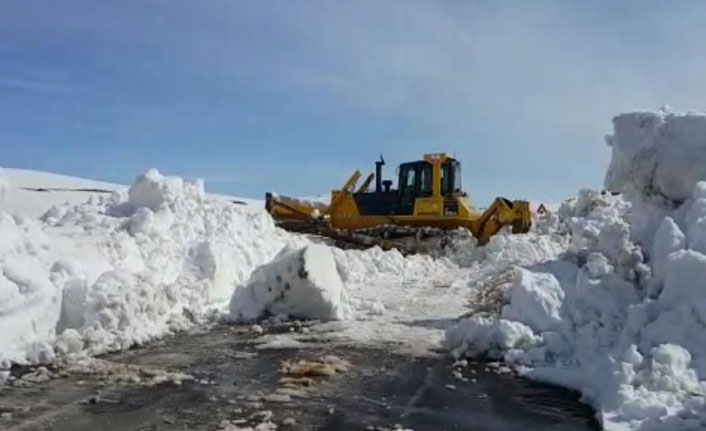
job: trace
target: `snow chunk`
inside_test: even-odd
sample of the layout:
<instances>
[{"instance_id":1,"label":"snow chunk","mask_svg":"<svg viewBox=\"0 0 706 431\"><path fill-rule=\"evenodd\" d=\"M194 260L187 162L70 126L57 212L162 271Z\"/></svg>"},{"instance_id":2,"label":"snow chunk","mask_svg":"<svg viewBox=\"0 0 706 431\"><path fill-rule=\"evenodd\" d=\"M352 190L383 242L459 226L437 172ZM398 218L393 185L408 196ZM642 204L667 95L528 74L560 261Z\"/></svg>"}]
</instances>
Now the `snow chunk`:
<instances>
[{"instance_id":1,"label":"snow chunk","mask_svg":"<svg viewBox=\"0 0 706 431\"><path fill-rule=\"evenodd\" d=\"M191 182L186 181L179 177L169 177L161 175L158 170L153 168L136 178L128 193L129 198L128 202L136 209L144 207L156 212L163 203L170 203L184 196L194 199L201 200L204 195L204 186L203 182L199 180Z\"/></svg>"},{"instance_id":2,"label":"snow chunk","mask_svg":"<svg viewBox=\"0 0 706 431\"><path fill-rule=\"evenodd\" d=\"M538 343L539 339L530 328L519 322L500 319L498 320L481 317L475 317L463 320L447 331L445 344L455 357L465 354L471 356L476 356L485 353L492 357L502 357L502 353L514 349L529 349Z\"/></svg>"},{"instance_id":3,"label":"snow chunk","mask_svg":"<svg viewBox=\"0 0 706 431\"><path fill-rule=\"evenodd\" d=\"M704 299L704 282L706 279L706 256L698 252L689 250L682 250L669 255L664 265L665 271L665 281L663 290L659 297L659 301L663 306L668 307L681 304L693 303Z\"/></svg>"},{"instance_id":4,"label":"snow chunk","mask_svg":"<svg viewBox=\"0 0 706 431\"><path fill-rule=\"evenodd\" d=\"M313 244L298 250L285 249L271 262L261 266L254 271L246 286L235 291L231 300L230 311L231 318L235 320L253 320L267 313L275 315L284 314L292 317L334 320L344 319L348 314L348 304L343 283L337 271L333 254L327 245Z\"/></svg>"},{"instance_id":5,"label":"snow chunk","mask_svg":"<svg viewBox=\"0 0 706 431\"><path fill-rule=\"evenodd\" d=\"M691 355L688 351L681 347L673 344L662 344L652 350L652 364L650 376L656 389L675 392L680 390L693 391L699 391L699 382L694 370L690 369Z\"/></svg>"},{"instance_id":6,"label":"snow chunk","mask_svg":"<svg viewBox=\"0 0 706 431\"><path fill-rule=\"evenodd\" d=\"M83 351L84 347L83 337L81 335L76 329L66 329L62 334L58 336L55 344L55 348L58 352L66 355L71 354L77 354Z\"/></svg>"},{"instance_id":7,"label":"snow chunk","mask_svg":"<svg viewBox=\"0 0 706 431\"><path fill-rule=\"evenodd\" d=\"M519 321L524 323L537 332L555 329L561 322L560 310L564 299L564 293L555 277L551 274L535 273L522 269L517 269L511 293L510 304L503 307L501 315L503 319Z\"/></svg>"},{"instance_id":8,"label":"snow chunk","mask_svg":"<svg viewBox=\"0 0 706 431\"><path fill-rule=\"evenodd\" d=\"M686 232L688 236L688 247L706 254L706 198L702 196L706 189L706 182L698 182L694 188L693 196L689 205L684 205L684 223L686 226Z\"/></svg>"},{"instance_id":9,"label":"snow chunk","mask_svg":"<svg viewBox=\"0 0 706 431\"><path fill-rule=\"evenodd\" d=\"M653 279L652 283L660 288L664 278L664 268L667 256L671 253L685 248L686 238L675 222L673 218L669 217L665 217L661 223L654 238L650 255Z\"/></svg>"},{"instance_id":10,"label":"snow chunk","mask_svg":"<svg viewBox=\"0 0 706 431\"><path fill-rule=\"evenodd\" d=\"M651 198L682 202L690 197L695 184L701 180L706 180L706 113L687 113L681 114L665 112L656 113L648 112L637 112L619 115L613 119L614 131L613 135L607 137L607 142L612 148L612 158L605 177L605 185L607 189L624 193L628 195L640 195Z\"/></svg>"}]
</instances>

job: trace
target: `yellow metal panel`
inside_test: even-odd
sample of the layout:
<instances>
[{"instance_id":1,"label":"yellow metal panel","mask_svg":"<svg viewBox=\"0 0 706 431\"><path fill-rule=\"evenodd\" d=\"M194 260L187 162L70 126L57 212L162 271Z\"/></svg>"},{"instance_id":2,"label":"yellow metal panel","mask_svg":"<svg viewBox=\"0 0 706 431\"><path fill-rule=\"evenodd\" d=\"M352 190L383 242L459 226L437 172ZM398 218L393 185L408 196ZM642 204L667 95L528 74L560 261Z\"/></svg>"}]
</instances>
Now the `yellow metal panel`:
<instances>
[{"instance_id":1,"label":"yellow metal panel","mask_svg":"<svg viewBox=\"0 0 706 431\"><path fill-rule=\"evenodd\" d=\"M435 163L442 164L449 158L446 153L432 153L428 154L424 154L424 160L428 162L433 164Z\"/></svg>"},{"instance_id":2,"label":"yellow metal panel","mask_svg":"<svg viewBox=\"0 0 706 431\"><path fill-rule=\"evenodd\" d=\"M332 191L332 197L329 209L330 212L336 212L336 207L340 204L339 200L345 195L350 195L356 184L361 175L360 171L356 170L346 182L343 187L340 191Z\"/></svg>"},{"instance_id":3,"label":"yellow metal panel","mask_svg":"<svg viewBox=\"0 0 706 431\"><path fill-rule=\"evenodd\" d=\"M308 220L315 216L322 216L328 213L328 205L317 202L311 202L285 196L279 196L268 194L266 197L266 209L272 216L275 220Z\"/></svg>"},{"instance_id":4,"label":"yellow metal panel","mask_svg":"<svg viewBox=\"0 0 706 431\"><path fill-rule=\"evenodd\" d=\"M418 198L415 200L414 211L415 216L443 216L443 198L439 197L429 197L427 198Z\"/></svg>"},{"instance_id":5,"label":"yellow metal panel","mask_svg":"<svg viewBox=\"0 0 706 431\"><path fill-rule=\"evenodd\" d=\"M433 186L432 188L433 196L438 198L441 197L441 163L432 163L432 176Z\"/></svg>"}]
</instances>

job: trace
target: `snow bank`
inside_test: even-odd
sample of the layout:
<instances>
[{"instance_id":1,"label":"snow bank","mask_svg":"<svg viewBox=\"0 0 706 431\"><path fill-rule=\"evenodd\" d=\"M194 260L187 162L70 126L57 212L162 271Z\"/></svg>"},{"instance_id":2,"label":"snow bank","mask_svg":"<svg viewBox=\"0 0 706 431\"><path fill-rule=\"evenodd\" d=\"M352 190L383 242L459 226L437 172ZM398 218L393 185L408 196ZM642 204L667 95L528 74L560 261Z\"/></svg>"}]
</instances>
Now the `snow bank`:
<instances>
[{"instance_id":1,"label":"snow bank","mask_svg":"<svg viewBox=\"0 0 706 431\"><path fill-rule=\"evenodd\" d=\"M615 133L607 139L613 148L613 157L606 178L606 188L623 192L628 201L584 189L576 200L559 209L560 223L572 237L560 259L516 270L503 305L490 315L476 315L464 320L447 332L447 346L457 355L487 355L505 360L529 376L577 388L596 406L605 429L676 430L706 429L706 297L703 290L706 271L706 182L698 182L706 176L706 116L699 114L640 113L620 115L614 121Z\"/></svg>"},{"instance_id":2,"label":"snow bank","mask_svg":"<svg viewBox=\"0 0 706 431\"><path fill-rule=\"evenodd\" d=\"M94 198L80 205L55 207L46 212L39 221L0 213L0 366L0 373L12 363L50 362L55 352L96 354L126 348L189 326L202 321L227 304L235 287L244 283L256 267L271 260L284 246L298 241L276 227L265 212L253 212L229 203L205 198L202 183L164 177L154 169L138 177L126 195L118 193L108 197Z\"/></svg>"},{"instance_id":3,"label":"snow bank","mask_svg":"<svg viewBox=\"0 0 706 431\"><path fill-rule=\"evenodd\" d=\"M668 200L677 203L683 202L691 197L694 185L700 180L706 180L706 114L696 113L681 114L668 112L638 112L619 115L613 119L614 133L605 139L612 148L612 157L605 179L605 187L610 190L619 191L634 199L637 196Z\"/></svg>"},{"instance_id":4,"label":"snow bank","mask_svg":"<svg viewBox=\"0 0 706 431\"><path fill-rule=\"evenodd\" d=\"M606 137L606 141L612 149L612 158L605 177L605 187L610 190L620 192L630 201L635 209L631 219L635 241L649 249L655 232L664 217L669 215L678 207L682 207L691 200L697 183L706 178L706 113L639 112L620 115L614 118L614 133Z\"/></svg>"},{"instance_id":5,"label":"snow bank","mask_svg":"<svg viewBox=\"0 0 706 431\"><path fill-rule=\"evenodd\" d=\"M344 285L338 273L331 248L325 245L312 244L297 250L285 249L272 261L257 268L253 273L246 286L236 289L232 297L230 307L230 317L235 321L252 320L261 317L267 313L271 315L284 315L288 317L339 320L350 316Z\"/></svg>"},{"instance_id":6,"label":"snow bank","mask_svg":"<svg viewBox=\"0 0 706 431\"><path fill-rule=\"evenodd\" d=\"M37 224L31 221L13 217L5 213L0 213L0 383L5 379L11 362L45 362L53 360L53 352L48 342L54 334L54 326L59 317L61 298L61 292L53 282L52 259L47 250L48 246L47 239Z\"/></svg>"}]
</instances>

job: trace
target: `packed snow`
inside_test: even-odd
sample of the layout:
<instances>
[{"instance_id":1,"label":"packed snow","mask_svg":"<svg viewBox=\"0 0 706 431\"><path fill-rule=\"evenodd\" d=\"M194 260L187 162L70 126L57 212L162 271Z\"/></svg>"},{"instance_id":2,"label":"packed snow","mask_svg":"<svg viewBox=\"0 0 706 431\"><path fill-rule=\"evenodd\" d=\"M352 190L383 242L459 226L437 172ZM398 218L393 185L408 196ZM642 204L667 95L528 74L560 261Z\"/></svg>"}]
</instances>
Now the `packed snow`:
<instances>
[{"instance_id":1,"label":"packed snow","mask_svg":"<svg viewBox=\"0 0 706 431\"><path fill-rule=\"evenodd\" d=\"M641 198L650 198L678 204L691 198L694 186L697 182L706 178L706 114L700 113L678 114L666 111L657 113L647 112L638 112L619 115L613 119L614 133L606 138L607 142L612 148L612 158L605 179L606 189L621 191L630 200Z\"/></svg>"},{"instance_id":2,"label":"packed snow","mask_svg":"<svg viewBox=\"0 0 706 431\"><path fill-rule=\"evenodd\" d=\"M605 429L674 430L706 429L706 344L703 337L706 319L706 302L703 292L706 275L706 221L706 128L706 115L663 112L622 114L614 119L614 133L606 138L613 151L604 186L609 190L622 193L623 198L586 190L560 208L557 232L570 231L570 243L559 258L536 265L514 268L511 282L490 312L472 314L447 332L446 344L455 355L484 355L502 359L527 376L576 388L595 406Z\"/></svg>"},{"instance_id":3,"label":"packed snow","mask_svg":"<svg viewBox=\"0 0 706 431\"><path fill-rule=\"evenodd\" d=\"M284 245L307 242L276 229L270 217L262 211L254 212L241 206L205 197L202 183L163 176L154 169L137 178L126 194L117 192L107 196L90 197L85 203L51 207L40 219L0 212L0 361L4 377L11 363L26 364L51 362L56 353L87 353L92 355L126 348L205 321L226 305L235 287L244 283L256 267L271 260Z\"/></svg>"},{"instance_id":4,"label":"packed snow","mask_svg":"<svg viewBox=\"0 0 706 431\"><path fill-rule=\"evenodd\" d=\"M297 250L284 248L274 260L256 269L245 286L235 290L230 303L230 318L237 321L252 320L262 317L266 314L277 316L283 319L294 318L302 318L332 320L340 320L350 317L350 310L343 283L339 275L331 248L320 244L312 244Z\"/></svg>"}]
</instances>

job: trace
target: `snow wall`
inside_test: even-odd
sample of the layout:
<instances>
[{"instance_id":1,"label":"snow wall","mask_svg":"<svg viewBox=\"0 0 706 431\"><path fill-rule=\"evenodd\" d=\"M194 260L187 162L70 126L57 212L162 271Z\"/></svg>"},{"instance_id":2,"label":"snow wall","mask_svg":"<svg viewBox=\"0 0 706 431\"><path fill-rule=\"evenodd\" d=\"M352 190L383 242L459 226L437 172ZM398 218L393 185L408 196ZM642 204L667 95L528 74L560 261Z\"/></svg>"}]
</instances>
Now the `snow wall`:
<instances>
[{"instance_id":1,"label":"snow wall","mask_svg":"<svg viewBox=\"0 0 706 431\"><path fill-rule=\"evenodd\" d=\"M84 353L93 355L127 348L204 321L226 306L235 287L244 284L255 268L271 260L285 245L296 243L296 239L275 227L269 215L262 211L251 211L233 204L204 199L203 183L163 176L154 169L137 178L126 196L117 194L75 206L52 207L40 220L0 213L0 382L6 377L11 363L26 364L51 362L57 353Z\"/></svg>"},{"instance_id":2,"label":"snow wall","mask_svg":"<svg viewBox=\"0 0 706 431\"><path fill-rule=\"evenodd\" d=\"M455 355L484 355L505 360L527 376L576 388L595 406L605 429L672 430L706 429L706 184L706 146L706 114L647 113L622 114L613 119L614 133L606 138L613 155L605 180L606 189L622 193L625 199L583 189L577 200L563 205L559 211L560 225L571 232L571 241L563 257L527 268L517 268L508 295L495 314L466 318L447 332L446 343Z\"/></svg>"}]
</instances>

